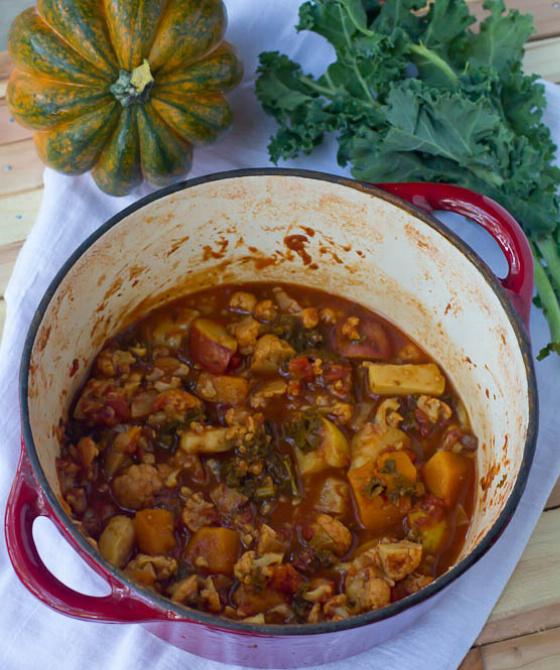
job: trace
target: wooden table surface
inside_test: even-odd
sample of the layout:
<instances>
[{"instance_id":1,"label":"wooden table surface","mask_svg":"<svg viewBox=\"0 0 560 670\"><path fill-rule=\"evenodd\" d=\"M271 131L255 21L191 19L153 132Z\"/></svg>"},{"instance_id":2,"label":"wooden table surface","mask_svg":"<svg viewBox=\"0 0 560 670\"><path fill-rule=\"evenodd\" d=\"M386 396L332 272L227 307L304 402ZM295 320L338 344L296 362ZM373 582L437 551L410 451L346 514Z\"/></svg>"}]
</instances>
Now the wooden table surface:
<instances>
[{"instance_id":1,"label":"wooden table surface","mask_svg":"<svg viewBox=\"0 0 560 670\"><path fill-rule=\"evenodd\" d=\"M461 665L460 670L560 670L560 484L559 480L550 498L520 562L475 644ZM11 68L7 54L0 51L0 297L4 291L20 248L34 223L42 198L43 186L42 181L43 167L36 156L30 132L18 126L11 118L5 99L6 84ZM533 13L538 34L528 45L525 61L525 71L538 73L547 79L560 83L560 0L506 0L507 6ZM3 296L0 300L0 334L6 312ZM477 13L481 13L482 2L475 1L472 5Z\"/></svg>"}]
</instances>

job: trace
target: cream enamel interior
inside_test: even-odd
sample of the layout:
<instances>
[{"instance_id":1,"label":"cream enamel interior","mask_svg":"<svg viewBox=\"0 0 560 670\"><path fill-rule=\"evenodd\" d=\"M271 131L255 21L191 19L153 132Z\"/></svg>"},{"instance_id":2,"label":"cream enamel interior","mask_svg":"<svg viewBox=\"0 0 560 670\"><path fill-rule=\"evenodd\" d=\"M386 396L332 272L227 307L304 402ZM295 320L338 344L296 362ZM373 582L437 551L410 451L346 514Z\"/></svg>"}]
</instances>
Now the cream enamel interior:
<instances>
[{"instance_id":1,"label":"cream enamel interior","mask_svg":"<svg viewBox=\"0 0 560 670\"><path fill-rule=\"evenodd\" d=\"M54 460L58 454L57 425L66 415L72 397L83 382L91 360L107 337L125 326L134 310L138 314L177 295L219 283L256 280L283 281L304 284L341 295L378 311L420 343L442 365L462 397L480 442L476 516L461 556L465 555L483 538L504 507L520 470L529 421L527 375L515 332L499 300L476 267L440 233L410 213L363 189L302 176L259 175L234 177L199 184L157 200L132 213L109 230L75 263L59 286L44 315L32 352L29 379L29 412L32 434L43 470L53 490L59 492ZM307 236L306 248L314 269L285 245L284 237L295 234Z\"/></svg>"}]
</instances>

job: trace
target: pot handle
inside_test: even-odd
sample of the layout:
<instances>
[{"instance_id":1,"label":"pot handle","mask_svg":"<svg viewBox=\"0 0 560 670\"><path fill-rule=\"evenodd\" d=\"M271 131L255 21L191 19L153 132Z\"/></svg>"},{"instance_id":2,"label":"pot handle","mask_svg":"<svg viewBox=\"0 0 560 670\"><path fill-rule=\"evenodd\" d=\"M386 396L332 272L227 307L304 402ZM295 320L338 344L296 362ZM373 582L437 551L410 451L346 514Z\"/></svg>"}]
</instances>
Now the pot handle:
<instances>
[{"instance_id":1,"label":"pot handle","mask_svg":"<svg viewBox=\"0 0 560 670\"><path fill-rule=\"evenodd\" d=\"M507 276L499 281L522 320L528 334L533 291L533 255L528 241L516 220L500 205L488 197L454 185L427 183L384 183L375 186L411 203L416 207L431 214L438 209L463 215L479 224L495 239L505 256L509 267Z\"/></svg>"},{"instance_id":2,"label":"pot handle","mask_svg":"<svg viewBox=\"0 0 560 670\"><path fill-rule=\"evenodd\" d=\"M139 597L132 596L128 588L101 571L100 567L88 560L89 564L110 583L111 591L109 595L100 597L84 595L68 587L60 581L50 572L41 559L37 550L32 533L33 521L40 516L51 516L50 507L46 504L33 475L32 469L24 448L22 448L18 468L8 501L7 506L5 527L7 550L16 573L23 584L29 591L45 604L60 613L81 619L103 622L131 622L150 621L169 618L160 610L156 609Z\"/></svg>"}]
</instances>

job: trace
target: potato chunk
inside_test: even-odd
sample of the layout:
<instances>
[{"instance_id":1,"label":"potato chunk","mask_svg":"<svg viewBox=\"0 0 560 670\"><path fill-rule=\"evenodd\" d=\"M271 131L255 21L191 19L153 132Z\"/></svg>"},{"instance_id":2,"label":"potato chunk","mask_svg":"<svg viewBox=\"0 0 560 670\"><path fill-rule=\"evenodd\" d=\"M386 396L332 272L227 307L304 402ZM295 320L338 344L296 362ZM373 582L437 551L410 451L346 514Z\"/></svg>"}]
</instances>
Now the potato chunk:
<instances>
[{"instance_id":1,"label":"potato chunk","mask_svg":"<svg viewBox=\"0 0 560 670\"><path fill-rule=\"evenodd\" d=\"M217 528L205 527L197 531L190 540L186 550L186 559L197 567L205 570L210 573L233 575L234 568L237 558L240 544L238 533L233 530L222 527Z\"/></svg>"},{"instance_id":2,"label":"potato chunk","mask_svg":"<svg viewBox=\"0 0 560 670\"><path fill-rule=\"evenodd\" d=\"M320 439L320 444L318 448L311 451L305 452L300 449L296 449L296 455L300 472L303 475L313 474L332 467L334 468L347 467L350 462L350 450L348 442L345 436L335 424L325 418L321 418L319 431Z\"/></svg>"},{"instance_id":3,"label":"potato chunk","mask_svg":"<svg viewBox=\"0 0 560 670\"><path fill-rule=\"evenodd\" d=\"M180 447L188 453L219 453L227 451L231 449L235 446L237 440L246 433L246 429L242 426L222 427L202 426L198 429L184 432L181 436Z\"/></svg>"},{"instance_id":4,"label":"potato chunk","mask_svg":"<svg viewBox=\"0 0 560 670\"><path fill-rule=\"evenodd\" d=\"M122 515L118 515L111 518L102 533L99 539L98 545L100 553L110 562L118 568L123 568L126 564L132 552L135 541L135 531L133 523L131 519Z\"/></svg>"},{"instance_id":5,"label":"potato chunk","mask_svg":"<svg viewBox=\"0 0 560 670\"><path fill-rule=\"evenodd\" d=\"M411 364L397 365L370 363L363 363L368 369L369 386L372 393L378 395L397 395L424 394L432 396L439 396L445 391L445 380L437 365L431 363L415 365Z\"/></svg>"},{"instance_id":6,"label":"potato chunk","mask_svg":"<svg viewBox=\"0 0 560 670\"><path fill-rule=\"evenodd\" d=\"M345 516L351 508L351 502L350 489L346 481L333 477L327 477L324 482L320 491L318 499L314 507L320 511L335 516Z\"/></svg>"},{"instance_id":7,"label":"potato chunk","mask_svg":"<svg viewBox=\"0 0 560 670\"><path fill-rule=\"evenodd\" d=\"M309 543L314 547L332 552L336 555L340 557L347 553L352 543L352 533L345 525L327 514L319 514L311 525L310 530L312 536Z\"/></svg>"},{"instance_id":8,"label":"potato chunk","mask_svg":"<svg viewBox=\"0 0 560 670\"><path fill-rule=\"evenodd\" d=\"M243 405L249 392L249 385L247 379L238 376L224 375L214 375L203 372L199 377L197 384L196 391L199 396L205 400L210 402L234 406Z\"/></svg>"},{"instance_id":9,"label":"potato chunk","mask_svg":"<svg viewBox=\"0 0 560 670\"><path fill-rule=\"evenodd\" d=\"M174 310L173 314L169 314L162 316L157 313L146 320L142 328L145 336L153 346L164 346L173 348L177 348L181 346L183 339L188 333L192 321L199 315L198 311L189 308L179 307Z\"/></svg>"},{"instance_id":10,"label":"potato chunk","mask_svg":"<svg viewBox=\"0 0 560 670\"><path fill-rule=\"evenodd\" d=\"M230 336L224 326L212 320L203 318L194 320L190 329L189 343L191 355L194 361L213 374L222 374L226 371L232 357L237 350L238 344L236 339Z\"/></svg>"}]
</instances>

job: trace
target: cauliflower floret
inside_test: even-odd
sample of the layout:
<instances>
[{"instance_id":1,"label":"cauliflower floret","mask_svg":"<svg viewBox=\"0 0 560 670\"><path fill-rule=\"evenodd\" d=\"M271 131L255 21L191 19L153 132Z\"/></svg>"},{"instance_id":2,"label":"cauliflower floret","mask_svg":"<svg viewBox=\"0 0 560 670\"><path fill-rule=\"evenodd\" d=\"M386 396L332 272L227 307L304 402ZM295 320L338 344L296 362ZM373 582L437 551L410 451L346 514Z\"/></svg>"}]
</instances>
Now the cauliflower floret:
<instances>
[{"instance_id":1,"label":"cauliflower floret","mask_svg":"<svg viewBox=\"0 0 560 670\"><path fill-rule=\"evenodd\" d=\"M251 550L243 553L239 560L235 563L234 570L235 577L243 584L252 584L255 579L255 576L263 578L271 577L274 572L274 567L282 563L283 557L282 553L269 552L256 559L255 551Z\"/></svg>"},{"instance_id":2,"label":"cauliflower floret","mask_svg":"<svg viewBox=\"0 0 560 670\"><path fill-rule=\"evenodd\" d=\"M349 317L342 326L341 331L342 336L351 341L359 342L361 338L360 334L357 328L359 324L360 320L358 317Z\"/></svg>"},{"instance_id":3,"label":"cauliflower floret","mask_svg":"<svg viewBox=\"0 0 560 670\"><path fill-rule=\"evenodd\" d=\"M200 592L200 597L209 610L210 611L215 613L220 612L222 608L220 598L212 577L208 576L203 583L203 587Z\"/></svg>"},{"instance_id":4,"label":"cauliflower floret","mask_svg":"<svg viewBox=\"0 0 560 670\"><path fill-rule=\"evenodd\" d=\"M76 447L78 458L83 466L87 469L92 464L99 452L99 451L93 439L89 437L82 437L79 441Z\"/></svg>"},{"instance_id":5,"label":"cauliflower floret","mask_svg":"<svg viewBox=\"0 0 560 670\"><path fill-rule=\"evenodd\" d=\"M296 353L292 346L286 341L281 339L274 335L266 334L258 339L255 348L251 361L250 367L251 371L259 373L273 373L277 371L282 362L294 356Z\"/></svg>"},{"instance_id":6,"label":"cauliflower floret","mask_svg":"<svg viewBox=\"0 0 560 670\"><path fill-rule=\"evenodd\" d=\"M334 590L334 583L324 578L318 578L311 581L309 585L309 590L303 593L303 598L307 601L313 603L325 603L332 597Z\"/></svg>"},{"instance_id":7,"label":"cauliflower floret","mask_svg":"<svg viewBox=\"0 0 560 670\"><path fill-rule=\"evenodd\" d=\"M252 294L243 291L239 291L232 294L229 302L229 306L232 310L251 313L257 304L257 298Z\"/></svg>"},{"instance_id":8,"label":"cauliflower floret","mask_svg":"<svg viewBox=\"0 0 560 670\"><path fill-rule=\"evenodd\" d=\"M228 487L223 482L210 492L210 496L216 507L222 515L231 515L238 511L248 500L248 497L234 489Z\"/></svg>"},{"instance_id":9,"label":"cauliflower floret","mask_svg":"<svg viewBox=\"0 0 560 670\"><path fill-rule=\"evenodd\" d=\"M285 552L289 545L289 538L285 538L280 534L266 524L263 524L260 529L257 545L257 554L261 556L269 552Z\"/></svg>"},{"instance_id":10,"label":"cauliflower floret","mask_svg":"<svg viewBox=\"0 0 560 670\"><path fill-rule=\"evenodd\" d=\"M201 407L201 400L195 396L187 392L180 389L172 389L161 392L153 401L153 409L157 411L162 409L167 417L181 421L184 420L186 414L189 410Z\"/></svg>"},{"instance_id":11,"label":"cauliflower floret","mask_svg":"<svg viewBox=\"0 0 560 670\"><path fill-rule=\"evenodd\" d=\"M179 582L175 583L168 589L172 597L172 601L178 603L193 602L197 599L198 593L198 580L197 575L193 574Z\"/></svg>"},{"instance_id":12,"label":"cauliflower floret","mask_svg":"<svg viewBox=\"0 0 560 670\"><path fill-rule=\"evenodd\" d=\"M328 620L335 621L345 619L351 615L347 605L348 597L344 594L339 594L329 599L323 606L323 613Z\"/></svg>"},{"instance_id":13,"label":"cauliflower floret","mask_svg":"<svg viewBox=\"0 0 560 670\"><path fill-rule=\"evenodd\" d=\"M252 316L247 316L233 323L228 326L228 329L238 342L239 352L243 355L248 355L253 352L256 344L259 333L260 325Z\"/></svg>"},{"instance_id":14,"label":"cauliflower floret","mask_svg":"<svg viewBox=\"0 0 560 670\"><path fill-rule=\"evenodd\" d=\"M412 594L433 582L433 578L425 575L415 574L411 574L401 581L397 583L394 590L395 598L400 599Z\"/></svg>"},{"instance_id":15,"label":"cauliflower floret","mask_svg":"<svg viewBox=\"0 0 560 670\"><path fill-rule=\"evenodd\" d=\"M287 391L288 385L284 380L278 379L264 384L253 392L250 398L249 403L252 408L257 409L264 407L268 404L270 400L274 400L276 397L284 395Z\"/></svg>"},{"instance_id":16,"label":"cauliflower floret","mask_svg":"<svg viewBox=\"0 0 560 670\"><path fill-rule=\"evenodd\" d=\"M402 541L395 543L379 544L377 550L381 564L386 576L393 581L398 581L404 578L415 570L421 562L422 556L422 545L407 541Z\"/></svg>"},{"instance_id":17,"label":"cauliflower floret","mask_svg":"<svg viewBox=\"0 0 560 670\"><path fill-rule=\"evenodd\" d=\"M304 328L309 329L316 327L318 325L320 317L319 316L319 312L317 308L310 307L302 310L300 314Z\"/></svg>"},{"instance_id":18,"label":"cauliflower floret","mask_svg":"<svg viewBox=\"0 0 560 670\"><path fill-rule=\"evenodd\" d=\"M277 310L272 300L267 299L259 302L256 306L253 311L253 316L260 321L267 322L269 323L275 320L277 315Z\"/></svg>"},{"instance_id":19,"label":"cauliflower floret","mask_svg":"<svg viewBox=\"0 0 560 670\"><path fill-rule=\"evenodd\" d=\"M182 518L183 522L191 532L195 532L201 529L202 527L215 525L218 521L218 514L216 509L213 504L205 500L202 493L198 492L192 495L186 502L182 514Z\"/></svg>"},{"instance_id":20,"label":"cauliflower floret","mask_svg":"<svg viewBox=\"0 0 560 670\"><path fill-rule=\"evenodd\" d=\"M235 563L234 572L235 577L242 583L250 583L250 576L254 569L255 555L255 551L252 550L244 552L237 562Z\"/></svg>"},{"instance_id":21,"label":"cauliflower floret","mask_svg":"<svg viewBox=\"0 0 560 670\"><path fill-rule=\"evenodd\" d=\"M376 567L370 567L361 572L348 574L345 584L345 592L352 607L355 613L370 610L376 610L389 604L391 600L391 588L389 584L383 577L381 572Z\"/></svg>"},{"instance_id":22,"label":"cauliflower floret","mask_svg":"<svg viewBox=\"0 0 560 670\"><path fill-rule=\"evenodd\" d=\"M375 418L375 422L380 425L387 425L394 428L397 428L399 423L404 419L399 413L400 405L399 400L395 397L384 400L378 407Z\"/></svg>"},{"instance_id":23,"label":"cauliflower floret","mask_svg":"<svg viewBox=\"0 0 560 670\"><path fill-rule=\"evenodd\" d=\"M329 407L328 411L329 415L333 416L340 425L346 425L352 418L354 414L354 406L348 403L342 402L337 401L333 406Z\"/></svg>"},{"instance_id":24,"label":"cauliflower floret","mask_svg":"<svg viewBox=\"0 0 560 670\"><path fill-rule=\"evenodd\" d=\"M96 367L102 374L109 377L113 377L130 373L130 365L135 362L135 358L130 352L122 350L112 350L106 349L100 353L96 361Z\"/></svg>"},{"instance_id":25,"label":"cauliflower floret","mask_svg":"<svg viewBox=\"0 0 560 670\"><path fill-rule=\"evenodd\" d=\"M119 503L125 508L137 510L153 506L154 499L154 495L162 488L163 484L161 476L153 466L146 464L134 465L126 470L123 475L116 477L113 483L113 492Z\"/></svg>"},{"instance_id":26,"label":"cauliflower floret","mask_svg":"<svg viewBox=\"0 0 560 670\"><path fill-rule=\"evenodd\" d=\"M452 414L451 408L445 403L433 397L424 395L419 395L417 402L417 407L426 414L430 422L434 424L441 420L447 420L451 418Z\"/></svg>"},{"instance_id":27,"label":"cauliflower floret","mask_svg":"<svg viewBox=\"0 0 560 670\"><path fill-rule=\"evenodd\" d=\"M344 555L349 550L352 543L352 533L344 524L330 516L322 513L317 516L310 528L312 535L310 545L317 548L327 550L332 552L339 557Z\"/></svg>"},{"instance_id":28,"label":"cauliflower floret","mask_svg":"<svg viewBox=\"0 0 560 670\"><path fill-rule=\"evenodd\" d=\"M129 573L142 572L153 577L154 580L163 580L168 579L177 572L177 561L173 558L161 555L154 556L143 554L138 554L135 558L127 564L125 572Z\"/></svg>"}]
</instances>

